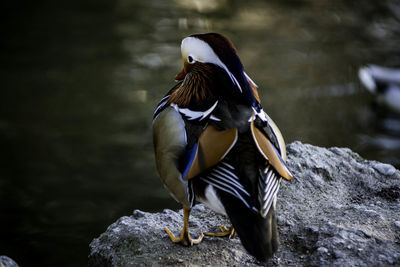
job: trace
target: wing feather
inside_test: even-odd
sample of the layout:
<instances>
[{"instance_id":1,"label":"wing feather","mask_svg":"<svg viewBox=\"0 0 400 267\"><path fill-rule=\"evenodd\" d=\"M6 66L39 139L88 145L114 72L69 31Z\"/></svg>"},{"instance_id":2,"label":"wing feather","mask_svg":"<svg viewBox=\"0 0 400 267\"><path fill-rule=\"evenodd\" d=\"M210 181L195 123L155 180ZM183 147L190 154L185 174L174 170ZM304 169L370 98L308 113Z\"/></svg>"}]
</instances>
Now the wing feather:
<instances>
[{"instance_id":1,"label":"wing feather","mask_svg":"<svg viewBox=\"0 0 400 267\"><path fill-rule=\"evenodd\" d=\"M196 151L194 158L190 163L190 166L186 166L187 172L183 174L183 179L188 180L193 178L200 174L209 168L219 163L226 155L234 145L237 141L238 135L237 129L233 128L228 130L217 130L213 125L208 125L200 136L197 144Z\"/></svg>"},{"instance_id":2,"label":"wing feather","mask_svg":"<svg viewBox=\"0 0 400 267\"><path fill-rule=\"evenodd\" d=\"M251 131L255 142L259 151L268 161L276 170L282 177L290 181L293 177L286 165L280 154L275 147L269 140L254 124L254 119L251 123Z\"/></svg>"},{"instance_id":3,"label":"wing feather","mask_svg":"<svg viewBox=\"0 0 400 267\"><path fill-rule=\"evenodd\" d=\"M200 179L207 183L212 185L217 188L232 195L240 200L250 209L257 210L256 208L251 205L252 201L251 202L251 197L249 193L242 184L240 184L238 175L236 174L236 170L233 166L229 164L222 160L218 165L211 169L207 172L199 176Z\"/></svg>"}]
</instances>

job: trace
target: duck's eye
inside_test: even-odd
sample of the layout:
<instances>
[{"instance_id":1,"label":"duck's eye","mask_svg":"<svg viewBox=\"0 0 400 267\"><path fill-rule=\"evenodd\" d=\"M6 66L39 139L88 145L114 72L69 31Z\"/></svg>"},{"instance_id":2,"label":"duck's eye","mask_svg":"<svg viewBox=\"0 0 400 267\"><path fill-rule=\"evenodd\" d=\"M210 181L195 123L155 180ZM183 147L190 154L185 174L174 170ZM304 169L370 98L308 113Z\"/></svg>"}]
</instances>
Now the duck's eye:
<instances>
[{"instance_id":1,"label":"duck's eye","mask_svg":"<svg viewBox=\"0 0 400 267\"><path fill-rule=\"evenodd\" d=\"M188 56L188 61L189 63L193 63L194 61L193 57L192 56Z\"/></svg>"}]
</instances>

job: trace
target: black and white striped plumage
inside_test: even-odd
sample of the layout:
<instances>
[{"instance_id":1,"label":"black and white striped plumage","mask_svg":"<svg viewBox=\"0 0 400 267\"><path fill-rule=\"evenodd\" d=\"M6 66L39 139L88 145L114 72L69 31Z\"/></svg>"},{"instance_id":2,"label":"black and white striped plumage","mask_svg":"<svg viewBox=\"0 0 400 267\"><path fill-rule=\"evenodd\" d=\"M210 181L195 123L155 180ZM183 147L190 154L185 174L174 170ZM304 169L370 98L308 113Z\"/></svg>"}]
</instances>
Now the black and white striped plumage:
<instances>
[{"instance_id":1,"label":"black and white striped plumage","mask_svg":"<svg viewBox=\"0 0 400 267\"><path fill-rule=\"evenodd\" d=\"M281 178L291 179L293 177L285 165L286 155L285 145L279 130L274 123L262 109L255 84L244 71L239 58L231 42L220 34L202 34L188 37L183 40L181 49L185 67L177 77L180 82L162 99L155 110L153 122L153 134L157 167L164 184L173 196L185 207L190 208L197 201L203 202L216 211L228 215L245 248L258 259L264 261L269 258L276 249L279 241L274 211L274 205Z\"/></svg>"}]
</instances>

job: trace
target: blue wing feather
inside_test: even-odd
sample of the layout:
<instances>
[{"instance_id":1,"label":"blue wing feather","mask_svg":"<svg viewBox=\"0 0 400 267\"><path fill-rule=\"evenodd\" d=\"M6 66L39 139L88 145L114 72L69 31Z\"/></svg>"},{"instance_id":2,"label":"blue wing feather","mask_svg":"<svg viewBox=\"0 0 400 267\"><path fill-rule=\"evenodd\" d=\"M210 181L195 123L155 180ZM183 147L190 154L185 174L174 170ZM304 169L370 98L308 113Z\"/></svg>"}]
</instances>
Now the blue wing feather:
<instances>
[{"instance_id":1,"label":"blue wing feather","mask_svg":"<svg viewBox=\"0 0 400 267\"><path fill-rule=\"evenodd\" d=\"M198 145L198 143L195 143L193 147L189 148L186 149L183 160L183 164L182 179L184 179L189 171L195 158L196 153Z\"/></svg>"}]
</instances>

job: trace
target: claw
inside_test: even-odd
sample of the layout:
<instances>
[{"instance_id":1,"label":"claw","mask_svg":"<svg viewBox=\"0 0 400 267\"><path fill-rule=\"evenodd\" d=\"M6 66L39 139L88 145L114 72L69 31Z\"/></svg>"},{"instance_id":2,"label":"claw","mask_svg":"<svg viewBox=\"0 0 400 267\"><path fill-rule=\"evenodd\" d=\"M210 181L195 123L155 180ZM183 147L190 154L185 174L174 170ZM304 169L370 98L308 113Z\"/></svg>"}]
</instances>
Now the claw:
<instances>
[{"instance_id":1,"label":"claw","mask_svg":"<svg viewBox=\"0 0 400 267\"><path fill-rule=\"evenodd\" d=\"M204 236L204 234L200 234L196 239L191 238L190 234L184 229L180 232L180 236L178 237L176 237L166 226L164 229L167 233L172 241L175 243L180 243L186 246L189 246L196 245L202 242L202 240Z\"/></svg>"},{"instance_id":2,"label":"claw","mask_svg":"<svg viewBox=\"0 0 400 267\"><path fill-rule=\"evenodd\" d=\"M220 232L205 232L204 235L209 236L213 236L222 237L229 236L229 238L231 238L235 235L235 231L233 227L228 228L224 226L220 225L216 226L222 231Z\"/></svg>"},{"instance_id":3,"label":"claw","mask_svg":"<svg viewBox=\"0 0 400 267\"><path fill-rule=\"evenodd\" d=\"M174 243L180 243L186 246L190 246L195 245L201 243L204 236L203 232L195 239L191 238L190 234L189 233L189 228L188 224L190 212L191 209L184 207L183 206L184 216L184 224L183 228L180 233L179 237L176 237L166 226L164 229Z\"/></svg>"}]
</instances>

